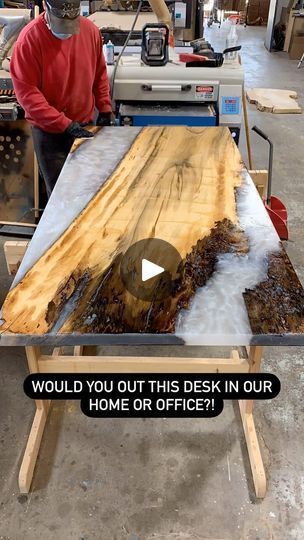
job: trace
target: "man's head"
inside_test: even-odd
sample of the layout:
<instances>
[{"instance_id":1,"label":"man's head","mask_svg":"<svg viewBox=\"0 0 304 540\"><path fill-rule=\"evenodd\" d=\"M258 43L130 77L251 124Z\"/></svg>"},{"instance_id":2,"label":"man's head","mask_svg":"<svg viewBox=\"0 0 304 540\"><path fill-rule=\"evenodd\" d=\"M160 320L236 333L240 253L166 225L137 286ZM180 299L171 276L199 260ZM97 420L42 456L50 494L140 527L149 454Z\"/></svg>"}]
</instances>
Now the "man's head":
<instances>
[{"instance_id":1,"label":"man's head","mask_svg":"<svg viewBox=\"0 0 304 540\"><path fill-rule=\"evenodd\" d=\"M69 35L79 34L80 22L80 0L73 0L69 1L61 0L45 0L45 4L49 26L54 34L71 36Z\"/></svg>"}]
</instances>

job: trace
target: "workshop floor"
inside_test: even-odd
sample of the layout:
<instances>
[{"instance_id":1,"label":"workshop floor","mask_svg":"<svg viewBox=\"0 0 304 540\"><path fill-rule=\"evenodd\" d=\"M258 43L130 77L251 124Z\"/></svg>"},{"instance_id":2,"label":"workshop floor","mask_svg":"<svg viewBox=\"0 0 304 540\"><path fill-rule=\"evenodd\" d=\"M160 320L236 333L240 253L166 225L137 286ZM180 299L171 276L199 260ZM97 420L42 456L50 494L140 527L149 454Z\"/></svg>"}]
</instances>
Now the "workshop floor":
<instances>
[{"instance_id":1,"label":"workshop floor","mask_svg":"<svg viewBox=\"0 0 304 540\"><path fill-rule=\"evenodd\" d=\"M303 466L304 437L303 420L303 361L301 348L270 348L265 351L264 369L278 374L282 383L282 392L275 401L258 403L255 409L257 426L268 479L268 493L262 502L255 499L237 406L227 401L223 415L215 419L197 420L88 419L81 414L77 402L56 402L52 409L35 473L32 493L28 496L19 496L17 482L18 470L34 411L33 404L23 394L22 385L26 372L24 351L17 348L0 348L0 486L0 540L155 540L304 540L304 489ZM289 214L290 239L286 249L300 277L304 283L304 197L303 164L304 122L302 115L274 115L257 112L253 106L249 106L250 126L256 124L266 131L275 144L274 191L286 203ZM285 53L268 53L263 45L265 28L239 28L247 87L268 87L297 90L304 106L303 91L304 69L297 70L295 61L290 61ZM267 166L267 147L254 133L252 138L255 169ZM226 25L206 30L206 36L221 51L225 46ZM7 275L1 244L0 249L0 305L12 281ZM245 144L242 138L241 149L246 162Z\"/></svg>"}]
</instances>

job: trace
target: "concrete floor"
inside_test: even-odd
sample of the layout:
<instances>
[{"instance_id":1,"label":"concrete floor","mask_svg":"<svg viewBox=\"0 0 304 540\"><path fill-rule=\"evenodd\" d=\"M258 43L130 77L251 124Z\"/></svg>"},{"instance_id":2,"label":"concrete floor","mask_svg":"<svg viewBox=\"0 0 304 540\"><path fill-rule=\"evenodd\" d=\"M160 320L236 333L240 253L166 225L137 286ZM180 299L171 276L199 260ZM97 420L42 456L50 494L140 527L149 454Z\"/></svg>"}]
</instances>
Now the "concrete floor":
<instances>
[{"instance_id":1,"label":"concrete floor","mask_svg":"<svg viewBox=\"0 0 304 540\"><path fill-rule=\"evenodd\" d=\"M34 411L33 404L23 394L22 385L26 372L24 351L17 348L0 348L0 486L0 540L69 540L304 540L303 417L303 362L300 348L273 348L266 349L264 368L277 374L282 381L282 392L275 401L258 403L255 410L260 442L268 479L268 492L263 502L255 499L237 406L228 401L221 416L211 420L88 419L81 414L77 402L57 402L52 408L35 474L32 493L28 496L18 495L17 474ZM300 277L304 283L304 222L303 209L304 197L303 164L304 121L302 115L274 115L257 112L253 106L249 106L250 125L256 124L266 131L275 143L274 192L286 202L289 214L290 242L285 246ZM298 91L303 104L303 88L304 70L297 70L295 61L290 61L285 53L268 54L263 45L264 28L243 28L238 31L243 48L242 58L246 73L246 85L284 88ZM253 134L255 168L264 168L267 163L267 147ZM0 304L10 286L0 245ZM206 30L206 34L219 50L224 49L226 28ZM246 161L243 138L240 146ZM165 349L164 354L174 354L174 350Z\"/></svg>"}]
</instances>

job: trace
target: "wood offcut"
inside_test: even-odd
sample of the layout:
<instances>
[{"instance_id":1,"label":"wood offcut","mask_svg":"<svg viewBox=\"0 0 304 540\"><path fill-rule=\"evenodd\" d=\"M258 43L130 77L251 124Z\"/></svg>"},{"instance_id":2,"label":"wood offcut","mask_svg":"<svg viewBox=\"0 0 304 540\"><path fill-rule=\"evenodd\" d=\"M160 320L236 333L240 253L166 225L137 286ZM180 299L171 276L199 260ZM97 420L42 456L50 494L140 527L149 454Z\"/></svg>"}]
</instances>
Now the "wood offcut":
<instances>
[{"instance_id":1,"label":"wood offcut","mask_svg":"<svg viewBox=\"0 0 304 540\"><path fill-rule=\"evenodd\" d=\"M246 92L247 99L251 104L255 104L258 110L262 112L269 112L279 114L302 113L302 109L299 105L296 100L298 96L296 92L291 90L286 90L263 88L255 88L253 89L248 89Z\"/></svg>"}]
</instances>

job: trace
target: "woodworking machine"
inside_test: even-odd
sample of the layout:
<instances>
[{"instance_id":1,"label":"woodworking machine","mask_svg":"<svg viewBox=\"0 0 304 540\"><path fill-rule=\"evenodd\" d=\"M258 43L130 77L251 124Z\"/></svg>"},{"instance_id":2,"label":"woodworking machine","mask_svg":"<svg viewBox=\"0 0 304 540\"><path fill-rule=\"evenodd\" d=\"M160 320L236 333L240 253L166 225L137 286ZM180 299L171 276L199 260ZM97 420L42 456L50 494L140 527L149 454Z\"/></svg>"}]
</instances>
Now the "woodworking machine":
<instances>
[{"instance_id":1,"label":"woodworking machine","mask_svg":"<svg viewBox=\"0 0 304 540\"><path fill-rule=\"evenodd\" d=\"M116 72L113 97L115 102L116 111L119 117L120 125L132 125L136 126L155 125L171 125L212 126L221 125L229 127L237 143L238 142L242 116L242 94L244 78L243 69L237 60L233 62L226 62L220 67L188 67L177 59L162 66L148 66L141 61L140 54L122 57ZM113 66L108 66L109 78L113 73Z\"/></svg>"},{"instance_id":2,"label":"woodworking machine","mask_svg":"<svg viewBox=\"0 0 304 540\"><path fill-rule=\"evenodd\" d=\"M21 110L17 103L13 89L12 81L9 72L9 64L7 58L18 35L22 29L30 20L31 13L29 9L5 9L0 9L0 26L1 30L0 35L0 121L13 121L17 120Z\"/></svg>"},{"instance_id":3,"label":"woodworking machine","mask_svg":"<svg viewBox=\"0 0 304 540\"><path fill-rule=\"evenodd\" d=\"M174 51L170 50L169 61L163 65L147 65L147 55L143 53L139 35L135 32L133 43L129 43L117 66L108 66L108 72L113 90L112 95L120 125L131 125L138 126L153 125L228 126L237 142L238 142L242 116L242 96L244 80L243 70L238 58L234 60L226 60L220 67L186 67L186 63L179 60L179 53L192 53L193 49L186 34L181 34L179 30L200 27L201 15L195 15L196 0L186 0L182 2L171 2L171 14L168 9L168 0L148 0L159 23L166 24L180 41ZM110 24L103 26L109 13L94 14L89 18L102 30L109 30ZM131 29L123 24L128 20L121 14L121 22L118 21L120 15L115 14L112 24L127 31ZM117 54L121 50L121 43L115 43L115 33L110 35ZM201 27L199 38L203 31Z\"/></svg>"},{"instance_id":4,"label":"woodworking machine","mask_svg":"<svg viewBox=\"0 0 304 540\"><path fill-rule=\"evenodd\" d=\"M163 62L164 66L147 60L148 55L137 47L129 47L125 54L120 55L119 62L116 67L108 66L108 73L111 80L112 95L120 125L144 126L149 125L229 126L234 138L238 143L242 114L242 97L244 78L243 70L238 58L228 61L226 58L222 66L216 67L204 66L202 62L199 67L190 67L184 62L180 61L179 52L193 53L192 44L182 41L180 46L174 50L170 47L169 62ZM172 31L187 26L186 18L186 3L182 6L183 2L176 2L172 17L164 0L148 0L157 18L159 23L166 24ZM143 44L147 41L143 32Z\"/></svg>"},{"instance_id":5,"label":"woodworking machine","mask_svg":"<svg viewBox=\"0 0 304 540\"><path fill-rule=\"evenodd\" d=\"M23 236L27 237L32 235L32 230L29 226L37 216L33 211L34 206L38 209L38 203L34 204L34 154L30 126L24 119L24 113L16 98L9 70L9 58L14 44L20 32L31 19L31 9L17 9L0 9L0 138L1 142L0 165L0 228L1 234ZM21 223L18 231L14 231L17 222Z\"/></svg>"}]
</instances>

